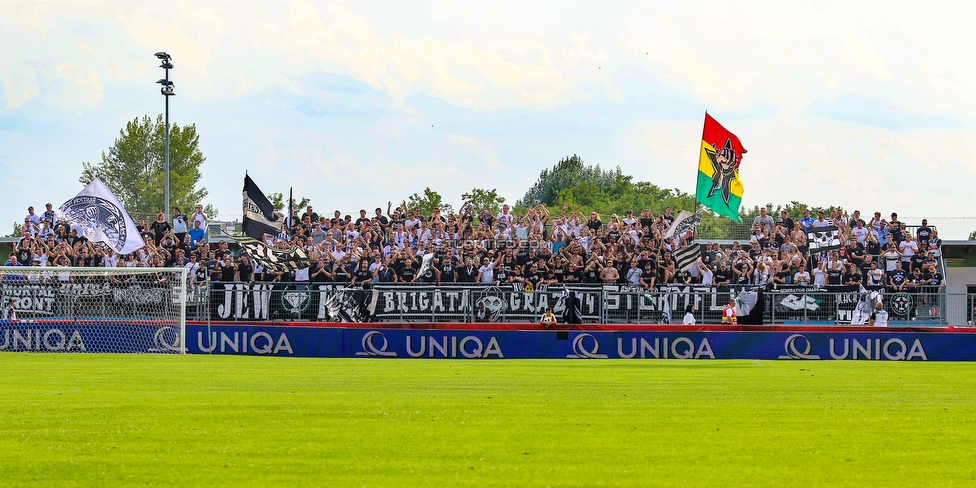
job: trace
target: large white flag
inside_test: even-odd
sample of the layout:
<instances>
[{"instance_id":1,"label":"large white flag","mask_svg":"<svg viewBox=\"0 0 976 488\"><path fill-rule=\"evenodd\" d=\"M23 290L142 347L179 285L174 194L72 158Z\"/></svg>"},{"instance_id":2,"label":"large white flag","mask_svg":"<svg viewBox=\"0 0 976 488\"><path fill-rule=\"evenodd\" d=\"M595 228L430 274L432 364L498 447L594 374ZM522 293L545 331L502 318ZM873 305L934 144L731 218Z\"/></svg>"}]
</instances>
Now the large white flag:
<instances>
[{"instance_id":1,"label":"large white flag","mask_svg":"<svg viewBox=\"0 0 976 488\"><path fill-rule=\"evenodd\" d=\"M682 209L667 230L665 234L665 239L670 238L677 234L683 233L690 228L697 227L701 222L701 216L695 213Z\"/></svg>"},{"instance_id":2,"label":"large white flag","mask_svg":"<svg viewBox=\"0 0 976 488\"><path fill-rule=\"evenodd\" d=\"M97 178L96 178L77 195L63 204L56 213L56 217L73 223L83 228L85 237L94 242L101 242L120 254L132 253L145 245L134 223L113 193Z\"/></svg>"}]
</instances>

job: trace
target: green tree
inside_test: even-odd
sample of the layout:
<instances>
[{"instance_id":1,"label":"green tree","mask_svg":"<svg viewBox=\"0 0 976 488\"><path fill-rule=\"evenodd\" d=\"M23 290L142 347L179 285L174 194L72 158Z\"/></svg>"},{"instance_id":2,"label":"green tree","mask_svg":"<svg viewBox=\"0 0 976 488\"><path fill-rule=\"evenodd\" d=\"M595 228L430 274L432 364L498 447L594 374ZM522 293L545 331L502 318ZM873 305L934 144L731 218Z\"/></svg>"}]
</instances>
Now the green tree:
<instances>
[{"instance_id":1,"label":"green tree","mask_svg":"<svg viewBox=\"0 0 976 488\"><path fill-rule=\"evenodd\" d=\"M462 193L461 197L464 201L469 203L473 206L475 215L483 209L488 209L493 215L498 213L505 201L505 198L498 195L496 189L491 190L478 188L474 188L469 192Z\"/></svg>"},{"instance_id":2,"label":"green tree","mask_svg":"<svg viewBox=\"0 0 976 488\"><path fill-rule=\"evenodd\" d=\"M79 180L85 186L96 177L100 178L117 197L126 210L134 215L148 215L163 211L168 214L170 209L165 209L165 158L165 125L161 114L154 120L147 115L128 122L107 152L103 152L99 163L82 162L83 170ZM206 159L199 148L199 136L194 124L181 126L171 122L170 129L170 206L179 207L185 212L189 212L209 194L205 187L197 187L202 177L201 168ZM211 218L217 216L217 209L208 204L205 210Z\"/></svg>"},{"instance_id":3,"label":"green tree","mask_svg":"<svg viewBox=\"0 0 976 488\"><path fill-rule=\"evenodd\" d=\"M16 221L13 225L13 229L12 233L7 235L7 237L22 237L23 233L23 225L17 222Z\"/></svg>"},{"instance_id":4,"label":"green tree","mask_svg":"<svg viewBox=\"0 0 976 488\"><path fill-rule=\"evenodd\" d=\"M286 211L287 200L281 192L275 192L266 195L273 206L275 211L284 214ZM305 196L300 199L293 199L293 209L298 216L301 216L302 212L311 200Z\"/></svg>"},{"instance_id":5,"label":"green tree","mask_svg":"<svg viewBox=\"0 0 976 488\"><path fill-rule=\"evenodd\" d=\"M435 208L439 208L442 214L448 214L453 213L453 207L443 202L443 199L439 193L426 187L422 195L415 193L408 198L406 206L410 209L419 208L422 215L431 215Z\"/></svg>"},{"instance_id":6,"label":"green tree","mask_svg":"<svg viewBox=\"0 0 976 488\"><path fill-rule=\"evenodd\" d=\"M619 167L611 171L602 170L599 165L589 166L584 165L582 159L575 155L561 159L552 169L544 169L535 183L530 187L522 198L516 202L516 207L527 207L541 203L550 206L556 204L559 191L584 183L590 183L600 188L606 188L615 185L623 175Z\"/></svg>"}]
</instances>

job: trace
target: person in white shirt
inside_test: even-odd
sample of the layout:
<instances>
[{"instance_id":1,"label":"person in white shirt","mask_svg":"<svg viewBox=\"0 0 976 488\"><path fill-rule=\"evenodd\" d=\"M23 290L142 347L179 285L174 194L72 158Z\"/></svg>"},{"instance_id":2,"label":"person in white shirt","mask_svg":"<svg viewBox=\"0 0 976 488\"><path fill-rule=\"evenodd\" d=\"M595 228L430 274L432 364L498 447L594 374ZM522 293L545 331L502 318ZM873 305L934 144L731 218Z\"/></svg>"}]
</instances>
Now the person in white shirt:
<instances>
[{"instance_id":1,"label":"person in white shirt","mask_svg":"<svg viewBox=\"0 0 976 488\"><path fill-rule=\"evenodd\" d=\"M911 268L911 262L912 258L918 251L918 247L917 242L915 242L910 234L906 234L905 238L906 239L899 244L899 250L901 254L901 259L903 263L903 268L908 272Z\"/></svg>"},{"instance_id":2,"label":"person in white shirt","mask_svg":"<svg viewBox=\"0 0 976 488\"><path fill-rule=\"evenodd\" d=\"M824 227L828 226L833 224L824 218L824 212L820 211L818 213L818 218L811 223L811 228Z\"/></svg>"},{"instance_id":3,"label":"person in white shirt","mask_svg":"<svg viewBox=\"0 0 976 488\"><path fill-rule=\"evenodd\" d=\"M856 241L866 247L866 241L868 234L868 230L864 226L863 220L858 220L856 225L851 231L852 237L856 238Z\"/></svg>"},{"instance_id":4,"label":"person in white shirt","mask_svg":"<svg viewBox=\"0 0 976 488\"><path fill-rule=\"evenodd\" d=\"M696 320L694 316L694 305L689 304L686 308L686 313L683 319L683 325L696 325Z\"/></svg>"},{"instance_id":5,"label":"person in white shirt","mask_svg":"<svg viewBox=\"0 0 976 488\"><path fill-rule=\"evenodd\" d=\"M821 287L826 285L826 261L821 260L818 265L813 274L813 285Z\"/></svg>"},{"instance_id":6,"label":"person in white shirt","mask_svg":"<svg viewBox=\"0 0 976 488\"><path fill-rule=\"evenodd\" d=\"M869 326L874 327L887 327L888 323L888 313L884 310L881 302L875 303L875 308L874 312L870 316Z\"/></svg>"},{"instance_id":7,"label":"person in white shirt","mask_svg":"<svg viewBox=\"0 0 976 488\"><path fill-rule=\"evenodd\" d=\"M629 283L635 285L639 284L641 277L643 273L639 266L639 262L636 258L630 261L630 267L626 273L626 278Z\"/></svg>"},{"instance_id":8,"label":"person in white shirt","mask_svg":"<svg viewBox=\"0 0 976 488\"><path fill-rule=\"evenodd\" d=\"M206 231L207 227L207 222L208 218L206 214L204 213L202 204L196 204L195 212L192 217L192 221L199 221L201 228Z\"/></svg>"},{"instance_id":9,"label":"person in white shirt","mask_svg":"<svg viewBox=\"0 0 976 488\"><path fill-rule=\"evenodd\" d=\"M479 268L477 278L477 282L483 284L492 284L494 280L494 263L486 256L483 260L483 265Z\"/></svg>"},{"instance_id":10,"label":"person in white shirt","mask_svg":"<svg viewBox=\"0 0 976 488\"><path fill-rule=\"evenodd\" d=\"M701 278L701 283L705 285L714 285L714 274L708 265L704 264L701 260L698 260L696 264L699 271Z\"/></svg>"},{"instance_id":11,"label":"person in white shirt","mask_svg":"<svg viewBox=\"0 0 976 488\"><path fill-rule=\"evenodd\" d=\"M878 269L876 262L871 262L871 268L867 274L868 286L880 286L883 284L884 272L880 269Z\"/></svg>"},{"instance_id":12,"label":"person in white shirt","mask_svg":"<svg viewBox=\"0 0 976 488\"><path fill-rule=\"evenodd\" d=\"M508 224L513 221L513 216L509 213L509 209L510 209L509 205L503 205L502 212L496 216L496 224Z\"/></svg>"},{"instance_id":13,"label":"person in white shirt","mask_svg":"<svg viewBox=\"0 0 976 488\"><path fill-rule=\"evenodd\" d=\"M794 284L801 285L806 285L810 284L811 276L810 278L810 273L805 270L807 269L800 268L794 276L793 280Z\"/></svg>"}]
</instances>

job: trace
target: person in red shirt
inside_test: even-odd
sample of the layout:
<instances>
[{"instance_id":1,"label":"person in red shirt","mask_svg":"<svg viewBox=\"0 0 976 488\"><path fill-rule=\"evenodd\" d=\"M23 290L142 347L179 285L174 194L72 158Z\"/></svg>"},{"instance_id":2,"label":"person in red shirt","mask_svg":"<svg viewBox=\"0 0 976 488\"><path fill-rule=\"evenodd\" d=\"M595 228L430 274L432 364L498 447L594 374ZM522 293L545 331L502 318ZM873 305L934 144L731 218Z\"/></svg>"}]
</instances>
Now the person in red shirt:
<instances>
[{"instance_id":1,"label":"person in red shirt","mask_svg":"<svg viewBox=\"0 0 976 488\"><path fill-rule=\"evenodd\" d=\"M722 324L728 324L735 325L737 324L737 320L735 308L735 300L732 298L730 298L728 304L723 308L722 319Z\"/></svg>"}]
</instances>

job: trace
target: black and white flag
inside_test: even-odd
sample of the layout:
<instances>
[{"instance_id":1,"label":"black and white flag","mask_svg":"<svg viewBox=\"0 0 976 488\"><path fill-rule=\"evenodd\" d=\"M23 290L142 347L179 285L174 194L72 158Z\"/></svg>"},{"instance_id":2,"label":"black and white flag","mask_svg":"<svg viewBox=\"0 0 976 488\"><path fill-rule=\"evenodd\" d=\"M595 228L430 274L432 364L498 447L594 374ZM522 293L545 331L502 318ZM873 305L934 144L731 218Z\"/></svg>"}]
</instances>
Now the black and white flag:
<instances>
[{"instance_id":1,"label":"black and white flag","mask_svg":"<svg viewBox=\"0 0 976 488\"><path fill-rule=\"evenodd\" d=\"M810 254L837 249L841 247L838 227L831 225L820 227L811 227L807 232L807 243Z\"/></svg>"},{"instance_id":2,"label":"black and white flag","mask_svg":"<svg viewBox=\"0 0 976 488\"><path fill-rule=\"evenodd\" d=\"M367 292L361 289L343 289L338 291L328 298L326 303L325 308L333 322L340 322L353 323L364 322L368 315L365 313L371 305L365 301L368 299Z\"/></svg>"},{"instance_id":3,"label":"black and white flag","mask_svg":"<svg viewBox=\"0 0 976 488\"><path fill-rule=\"evenodd\" d=\"M430 270L432 261L434 257L434 252L430 252L423 255L421 259L421 265L419 270L415 276L423 276Z\"/></svg>"},{"instance_id":4,"label":"black and white flag","mask_svg":"<svg viewBox=\"0 0 976 488\"><path fill-rule=\"evenodd\" d=\"M73 223L83 228L85 237L91 241L103 243L118 254L129 254L145 246L144 242L131 218L111 191L96 177L92 182L77 195L63 204L56 213L56 218Z\"/></svg>"},{"instance_id":5,"label":"black and white flag","mask_svg":"<svg viewBox=\"0 0 976 488\"><path fill-rule=\"evenodd\" d=\"M299 247L293 247L287 250L282 250L273 248L261 241L256 240L249 237L232 237L246 252L256 263L271 271L293 271L308 267L312 264L305 250Z\"/></svg>"},{"instance_id":6,"label":"black and white flag","mask_svg":"<svg viewBox=\"0 0 976 488\"><path fill-rule=\"evenodd\" d=\"M273 205L248 175L245 175L243 194L243 223L242 227L245 234L259 241L265 233L275 235L281 231L281 225L283 221L283 216L275 212Z\"/></svg>"},{"instance_id":7,"label":"black and white flag","mask_svg":"<svg viewBox=\"0 0 976 488\"><path fill-rule=\"evenodd\" d=\"M678 249L672 252L675 259L676 268L681 271L689 271L702 256L700 244L693 243Z\"/></svg>"},{"instance_id":8,"label":"black and white flag","mask_svg":"<svg viewBox=\"0 0 976 488\"><path fill-rule=\"evenodd\" d=\"M685 232L686 230L697 227L701 222L701 216L695 213L685 210L681 210L665 234L665 239L670 238L677 234L679 235Z\"/></svg>"}]
</instances>

